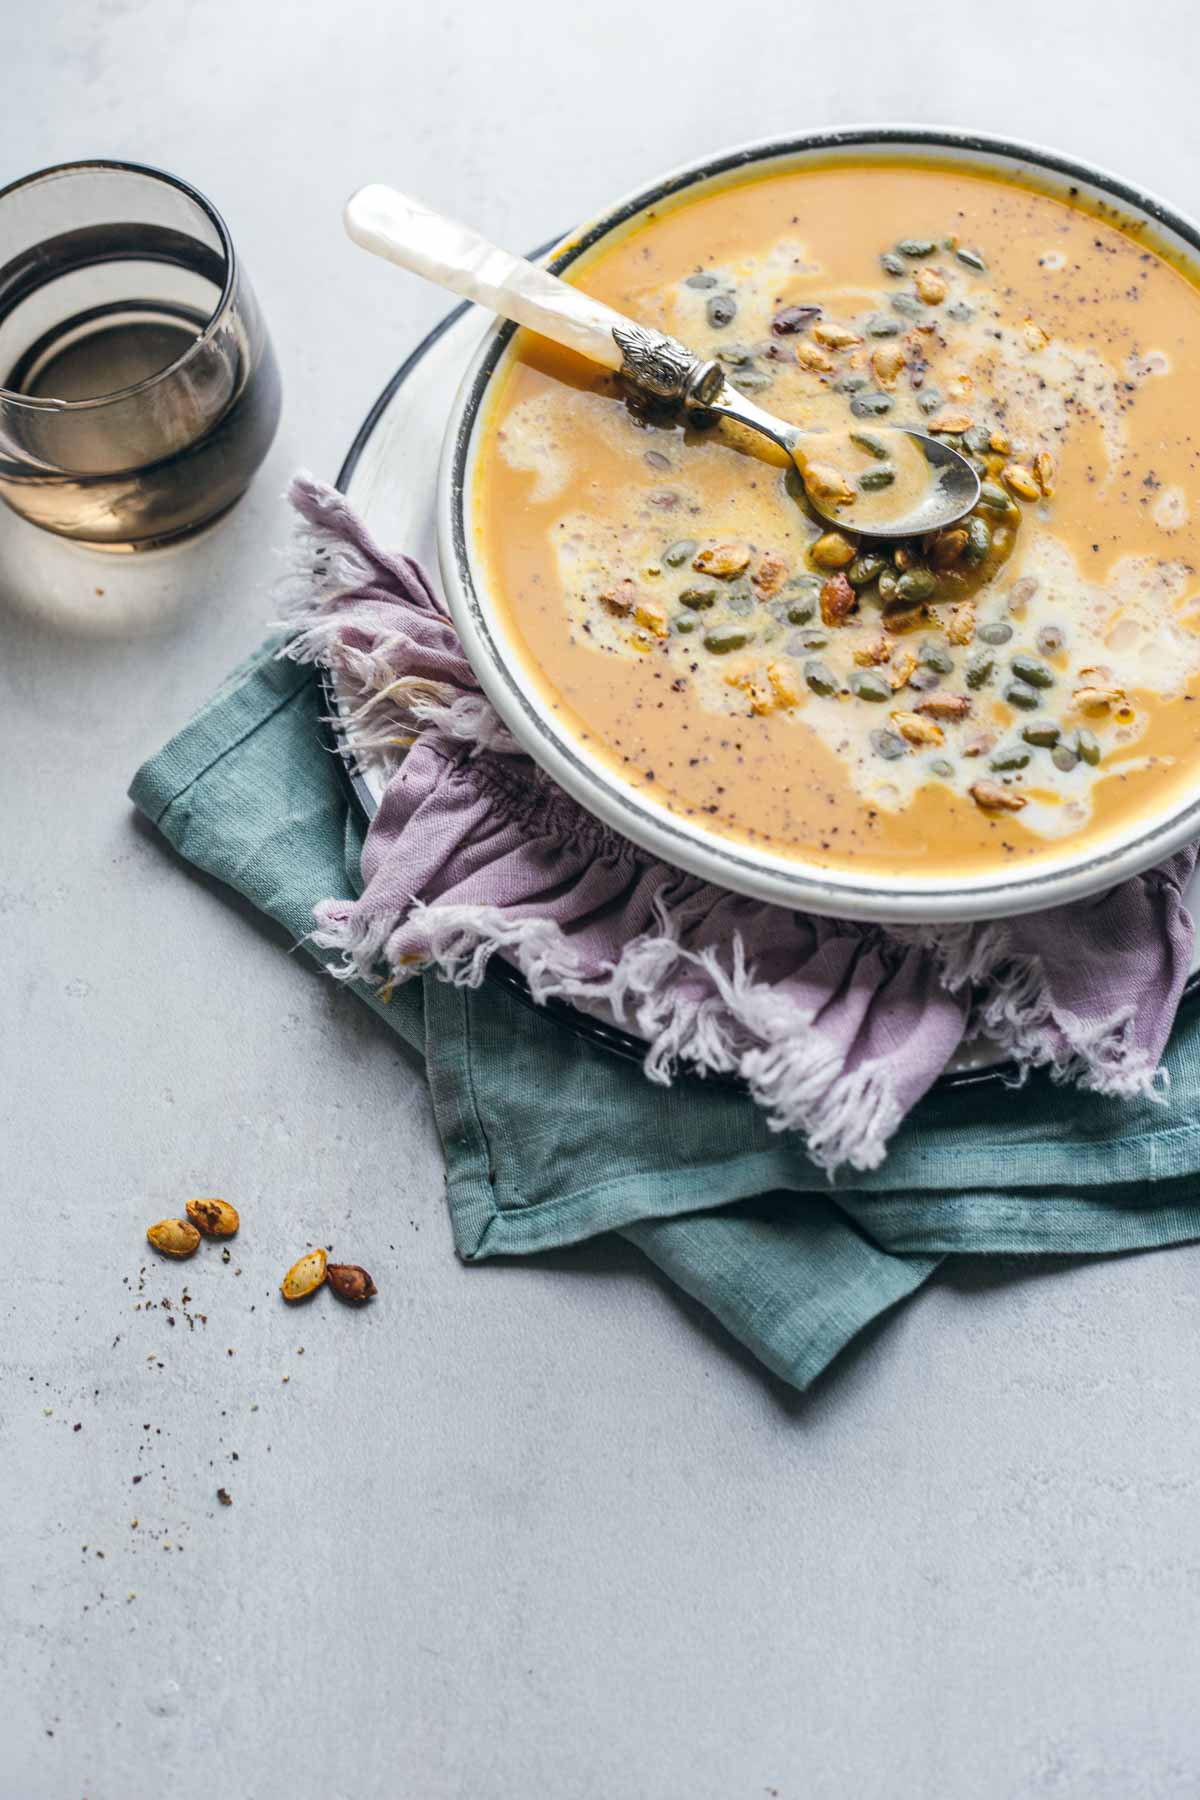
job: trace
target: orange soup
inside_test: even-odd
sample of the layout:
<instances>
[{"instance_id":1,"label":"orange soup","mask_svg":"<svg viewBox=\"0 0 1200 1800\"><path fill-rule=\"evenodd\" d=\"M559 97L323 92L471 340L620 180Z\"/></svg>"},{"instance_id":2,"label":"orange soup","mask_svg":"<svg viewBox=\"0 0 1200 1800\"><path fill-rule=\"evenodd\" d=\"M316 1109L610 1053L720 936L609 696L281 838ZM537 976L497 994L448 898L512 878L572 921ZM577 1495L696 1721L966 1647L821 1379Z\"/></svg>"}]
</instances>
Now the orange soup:
<instances>
[{"instance_id":1,"label":"orange soup","mask_svg":"<svg viewBox=\"0 0 1200 1800\"><path fill-rule=\"evenodd\" d=\"M848 459L810 457L807 482L839 482L837 527L819 521L798 474L727 426L684 423L625 392L618 378L522 331L491 404L475 487L475 545L530 677L567 725L630 783L719 833L821 864L941 876L1025 866L1061 852L1065 840L1099 839L1194 784L1200 771L1200 289L1128 221L963 167L841 162L728 184L651 216L583 258L569 278L599 299L721 361L730 382L777 415L854 446ZM983 485L974 514L934 537L879 545L855 539L854 523L904 472L890 429L899 424L942 435L974 461Z\"/></svg>"}]
</instances>

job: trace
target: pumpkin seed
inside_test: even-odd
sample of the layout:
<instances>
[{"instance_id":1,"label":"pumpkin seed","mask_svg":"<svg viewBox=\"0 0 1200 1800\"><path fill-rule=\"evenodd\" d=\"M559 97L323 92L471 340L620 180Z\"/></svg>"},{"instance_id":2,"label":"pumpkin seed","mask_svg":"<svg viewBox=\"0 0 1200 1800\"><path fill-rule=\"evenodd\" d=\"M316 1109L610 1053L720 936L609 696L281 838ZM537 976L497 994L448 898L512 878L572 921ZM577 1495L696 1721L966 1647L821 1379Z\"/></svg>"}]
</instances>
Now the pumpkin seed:
<instances>
[{"instance_id":1,"label":"pumpkin seed","mask_svg":"<svg viewBox=\"0 0 1200 1800\"><path fill-rule=\"evenodd\" d=\"M1053 671L1035 659L1024 655L1018 655L1011 660L1012 673L1021 681L1033 687L1046 689L1054 685L1056 679Z\"/></svg>"},{"instance_id":2,"label":"pumpkin seed","mask_svg":"<svg viewBox=\"0 0 1200 1800\"><path fill-rule=\"evenodd\" d=\"M1052 749L1058 742L1061 736L1060 728L1051 720L1038 720L1025 727L1021 734L1024 741L1036 747Z\"/></svg>"},{"instance_id":3,"label":"pumpkin seed","mask_svg":"<svg viewBox=\"0 0 1200 1800\"><path fill-rule=\"evenodd\" d=\"M918 603L926 601L933 596L937 588L937 579L931 570L921 567L915 567L907 570L898 577L897 586L898 597L909 602ZM946 672L954 665L948 662Z\"/></svg>"},{"instance_id":4,"label":"pumpkin seed","mask_svg":"<svg viewBox=\"0 0 1200 1800\"><path fill-rule=\"evenodd\" d=\"M327 1262L327 1252L322 1248L310 1252L298 1260L288 1271L281 1284L281 1292L287 1301L296 1301L306 1297L320 1287L326 1278Z\"/></svg>"},{"instance_id":5,"label":"pumpkin seed","mask_svg":"<svg viewBox=\"0 0 1200 1800\"><path fill-rule=\"evenodd\" d=\"M326 1278L330 1287L341 1299L356 1303L364 1303L376 1295L377 1290L371 1276L359 1265L338 1265L328 1264L326 1271Z\"/></svg>"},{"instance_id":6,"label":"pumpkin seed","mask_svg":"<svg viewBox=\"0 0 1200 1800\"><path fill-rule=\"evenodd\" d=\"M894 760L905 754L906 744L897 734L887 730L875 730L870 733L869 741L874 752L885 760Z\"/></svg>"},{"instance_id":7,"label":"pumpkin seed","mask_svg":"<svg viewBox=\"0 0 1200 1800\"><path fill-rule=\"evenodd\" d=\"M1090 766L1098 766L1102 753L1100 743L1093 733L1085 729L1081 729L1074 734L1073 746L1080 759Z\"/></svg>"},{"instance_id":8,"label":"pumpkin seed","mask_svg":"<svg viewBox=\"0 0 1200 1800\"><path fill-rule=\"evenodd\" d=\"M1013 630L1012 626L1002 622L987 623L978 629L977 636L984 642L993 646L1002 645L1010 641L1013 635Z\"/></svg>"},{"instance_id":9,"label":"pumpkin seed","mask_svg":"<svg viewBox=\"0 0 1200 1800\"><path fill-rule=\"evenodd\" d=\"M883 253L880 258L881 265L887 274L894 276L904 276L907 272L906 264L903 259L894 252L889 251Z\"/></svg>"},{"instance_id":10,"label":"pumpkin seed","mask_svg":"<svg viewBox=\"0 0 1200 1800\"><path fill-rule=\"evenodd\" d=\"M187 1201L185 1210L192 1223L208 1235L216 1237L230 1237L239 1230L240 1220L237 1210L225 1200L217 1198L200 1198Z\"/></svg>"},{"instance_id":11,"label":"pumpkin seed","mask_svg":"<svg viewBox=\"0 0 1200 1800\"><path fill-rule=\"evenodd\" d=\"M681 591L679 597L681 604L694 611L709 610L718 600L718 589L711 587L688 586Z\"/></svg>"},{"instance_id":12,"label":"pumpkin seed","mask_svg":"<svg viewBox=\"0 0 1200 1800\"><path fill-rule=\"evenodd\" d=\"M1038 690L1019 680L1011 682L1005 689L1003 697L1009 704L1022 710L1035 710L1041 703Z\"/></svg>"},{"instance_id":13,"label":"pumpkin seed","mask_svg":"<svg viewBox=\"0 0 1200 1800\"><path fill-rule=\"evenodd\" d=\"M917 653L921 663L925 666L935 670L940 674L950 674L954 667L953 659L945 646L936 640L926 639L917 646Z\"/></svg>"},{"instance_id":14,"label":"pumpkin seed","mask_svg":"<svg viewBox=\"0 0 1200 1800\"><path fill-rule=\"evenodd\" d=\"M869 378L861 373L851 372L842 376L833 384L835 391L842 393L855 394L860 392L869 386Z\"/></svg>"},{"instance_id":15,"label":"pumpkin seed","mask_svg":"<svg viewBox=\"0 0 1200 1800\"><path fill-rule=\"evenodd\" d=\"M773 384L773 377L765 371L750 369L737 369L731 376L731 383L739 391L747 394L760 392Z\"/></svg>"},{"instance_id":16,"label":"pumpkin seed","mask_svg":"<svg viewBox=\"0 0 1200 1800\"><path fill-rule=\"evenodd\" d=\"M995 658L984 649L973 654L964 665L964 680L969 689L978 690L987 684L994 671Z\"/></svg>"},{"instance_id":17,"label":"pumpkin seed","mask_svg":"<svg viewBox=\"0 0 1200 1800\"><path fill-rule=\"evenodd\" d=\"M853 545L839 533L830 531L823 534L809 547L808 554L813 563L823 568L836 570L845 568L854 560L855 552Z\"/></svg>"},{"instance_id":18,"label":"pumpkin seed","mask_svg":"<svg viewBox=\"0 0 1200 1800\"><path fill-rule=\"evenodd\" d=\"M930 388L919 395L917 403L921 411L927 415L931 415L939 411L944 404L944 396L938 388Z\"/></svg>"},{"instance_id":19,"label":"pumpkin seed","mask_svg":"<svg viewBox=\"0 0 1200 1800\"><path fill-rule=\"evenodd\" d=\"M723 655L742 648L750 641L753 633L743 628L732 626L718 626L706 632L703 639L704 647L714 654Z\"/></svg>"},{"instance_id":20,"label":"pumpkin seed","mask_svg":"<svg viewBox=\"0 0 1200 1800\"><path fill-rule=\"evenodd\" d=\"M688 613L676 617L672 622L672 629L678 635L687 635L694 631L697 627L698 622L696 618Z\"/></svg>"},{"instance_id":21,"label":"pumpkin seed","mask_svg":"<svg viewBox=\"0 0 1200 1800\"><path fill-rule=\"evenodd\" d=\"M895 311L908 318L914 318L923 317L924 309L916 295L905 290L889 296L889 303Z\"/></svg>"},{"instance_id":22,"label":"pumpkin seed","mask_svg":"<svg viewBox=\"0 0 1200 1800\"><path fill-rule=\"evenodd\" d=\"M977 565L985 560L991 549L993 540L991 530L986 521L973 514L966 522L967 541L964 553L965 560L970 564Z\"/></svg>"},{"instance_id":23,"label":"pumpkin seed","mask_svg":"<svg viewBox=\"0 0 1200 1800\"><path fill-rule=\"evenodd\" d=\"M1062 650L1065 642L1065 633L1056 626L1044 626L1038 631L1036 639L1036 646L1043 655L1053 655Z\"/></svg>"},{"instance_id":24,"label":"pumpkin seed","mask_svg":"<svg viewBox=\"0 0 1200 1800\"><path fill-rule=\"evenodd\" d=\"M859 588L865 586L878 577L884 566L882 558L871 553L861 553L847 568L847 578L854 587Z\"/></svg>"},{"instance_id":25,"label":"pumpkin seed","mask_svg":"<svg viewBox=\"0 0 1200 1800\"><path fill-rule=\"evenodd\" d=\"M711 297L706 304L706 317L711 328L720 329L729 325L737 314L737 303L733 296L728 294L718 294Z\"/></svg>"},{"instance_id":26,"label":"pumpkin seed","mask_svg":"<svg viewBox=\"0 0 1200 1800\"><path fill-rule=\"evenodd\" d=\"M946 306L946 315L955 322L968 322L973 316L973 310L965 301L955 300Z\"/></svg>"},{"instance_id":27,"label":"pumpkin seed","mask_svg":"<svg viewBox=\"0 0 1200 1800\"><path fill-rule=\"evenodd\" d=\"M1064 773L1069 772L1076 766L1079 759L1075 751L1068 746L1060 743L1052 751L1052 761L1055 767Z\"/></svg>"},{"instance_id":28,"label":"pumpkin seed","mask_svg":"<svg viewBox=\"0 0 1200 1800\"><path fill-rule=\"evenodd\" d=\"M753 364L755 352L752 347L740 342L732 344L726 345L719 348L716 353L719 360L728 365Z\"/></svg>"},{"instance_id":29,"label":"pumpkin seed","mask_svg":"<svg viewBox=\"0 0 1200 1800\"><path fill-rule=\"evenodd\" d=\"M936 247L934 241L921 238L906 238L899 241L896 247L901 255L910 259L919 260L933 255Z\"/></svg>"},{"instance_id":30,"label":"pumpkin seed","mask_svg":"<svg viewBox=\"0 0 1200 1800\"><path fill-rule=\"evenodd\" d=\"M821 696L831 696L838 691L838 680L831 670L821 661L814 659L805 663L803 671L805 681L812 691Z\"/></svg>"},{"instance_id":31,"label":"pumpkin seed","mask_svg":"<svg viewBox=\"0 0 1200 1800\"><path fill-rule=\"evenodd\" d=\"M857 484L860 491L865 492L881 491L892 485L895 480L895 471L891 467L881 467L866 471L858 477Z\"/></svg>"},{"instance_id":32,"label":"pumpkin seed","mask_svg":"<svg viewBox=\"0 0 1200 1800\"><path fill-rule=\"evenodd\" d=\"M885 442L875 435L865 432L849 432L849 438L850 442L877 460L886 460L889 454L888 448Z\"/></svg>"},{"instance_id":33,"label":"pumpkin seed","mask_svg":"<svg viewBox=\"0 0 1200 1800\"><path fill-rule=\"evenodd\" d=\"M939 687L941 680L941 675L936 669L926 666L918 668L909 678L907 685L912 689L920 693L928 693Z\"/></svg>"},{"instance_id":34,"label":"pumpkin seed","mask_svg":"<svg viewBox=\"0 0 1200 1800\"><path fill-rule=\"evenodd\" d=\"M851 401L851 411L857 417L878 417L886 414L892 409L893 403L891 396L878 391L856 392Z\"/></svg>"},{"instance_id":35,"label":"pumpkin seed","mask_svg":"<svg viewBox=\"0 0 1200 1800\"><path fill-rule=\"evenodd\" d=\"M990 428L980 425L973 425L963 435L964 446L971 451L977 454L982 454L988 450L990 441Z\"/></svg>"},{"instance_id":36,"label":"pumpkin seed","mask_svg":"<svg viewBox=\"0 0 1200 1800\"><path fill-rule=\"evenodd\" d=\"M798 655L826 647L829 641L827 635L819 629L797 631L789 639L786 646L787 654Z\"/></svg>"},{"instance_id":37,"label":"pumpkin seed","mask_svg":"<svg viewBox=\"0 0 1200 1800\"><path fill-rule=\"evenodd\" d=\"M736 616L743 617L750 615L754 609L755 602L753 596L744 592L734 592L729 596L728 603L729 611Z\"/></svg>"},{"instance_id":38,"label":"pumpkin seed","mask_svg":"<svg viewBox=\"0 0 1200 1800\"><path fill-rule=\"evenodd\" d=\"M813 618L816 607L816 602L797 602L787 606L785 615L788 622L794 625L801 625L806 624Z\"/></svg>"},{"instance_id":39,"label":"pumpkin seed","mask_svg":"<svg viewBox=\"0 0 1200 1800\"><path fill-rule=\"evenodd\" d=\"M872 314L865 322L865 331L867 335L876 338L889 338L897 335L903 330L899 320L884 314Z\"/></svg>"},{"instance_id":40,"label":"pumpkin seed","mask_svg":"<svg viewBox=\"0 0 1200 1800\"><path fill-rule=\"evenodd\" d=\"M775 315L771 322L771 331L777 336L789 336L806 330L822 313L819 305L795 305L784 308Z\"/></svg>"},{"instance_id":41,"label":"pumpkin seed","mask_svg":"<svg viewBox=\"0 0 1200 1800\"><path fill-rule=\"evenodd\" d=\"M1015 503L1003 488L992 482L981 483L979 504L992 511L1003 514L1008 514L1017 511Z\"/></svg>"},{"instance_id":42,"label":"pumpkin seed","mask_svg":"<svg viewBox=\"0 0 1200 1800\"><path fill-rule=\"evenodd\" d=\"M1030 751L1017 746L1013 746L1000 751L990 759L989 766L993 772L1003 772L1020 770L1028 766L1031 760Z\"/></svg>"},{"instance_id":43,"label":"pumpkin seed","mask_svg":"<svg viewBox=\"0 0 1200 1800\"><path fill-rule=\"evenodd\" d=\"M937 758L932 761L929 766L931 773L943 779L948 779L954 775L954 764L943 758Z\"/></svg>"},{"instance_id":44,"label":"pumpkin seed","mask_svg":"<svg viewBox=\"0 0 1200 1800\"><path fill-rule=\"evenodd\" d=\"M694 289L706 290L715 287L717 283L717 277L709 272L697 272L685 277L684 284Z\"/></svg>"},{"instance_id":45,"label":"pumpkin seed","mask_svg":"<svg viewBox=\"0 0 1200 1800\"><path fill-rule=\"evenodd\" d=\"M986 272L986 264L981 255L975 250L963 247L957 247L954 253L960 263L976 272Z\"/></svg>"},{"instance_id":46,"label":"pumpkin seed","mask_svg":"<svg viewBox=\"0 0 1200 1800\"><path fill-rule=\"evenodd\" d=\"M193 1224L185 1220L175 1219L164 1219L147 1229L146 1236L151 1245L162 1254L175 1259L185 1259L193 1255L199 1247L201 1241L199 1232Z\"/></svg>"},{"instance_id":47,"label":"pumpkin seed","mask_svg":"<svg viewBox=\"0 0 1200 1800\"><path fill-rule=\"evenodd\" d=\"M663 552L662 560L668 567L677 568L688 562L694 555L698 546L696 540L677 540Z\"/></svg>"},{"instance_id":48,"label":"pumpkin seed","mask_svg":"<svg viewBox=\"0 0 1200 1800\"><path fill-rule=\"evenodd\" d=\"M892 691L890 683L874 671L857 671L851 675L849 685L852 693L857 697L868 702L879 703L892 700Z\"/></svg>"}]
</instances>

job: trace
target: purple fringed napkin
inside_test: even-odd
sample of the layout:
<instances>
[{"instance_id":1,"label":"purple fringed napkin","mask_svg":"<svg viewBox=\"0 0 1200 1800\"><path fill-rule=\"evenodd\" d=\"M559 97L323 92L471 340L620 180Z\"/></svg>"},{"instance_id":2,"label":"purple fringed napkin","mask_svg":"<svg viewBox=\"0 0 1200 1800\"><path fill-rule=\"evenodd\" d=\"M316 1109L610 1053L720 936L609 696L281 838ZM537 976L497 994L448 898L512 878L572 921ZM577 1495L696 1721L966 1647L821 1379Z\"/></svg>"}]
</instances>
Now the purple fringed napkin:
<instances>
[{"instance_id":1,"label":"purple fringed napkin","mask_svg":"<svg viewBox=\"0 0 1200 1800\"><path fill-rule=\"evenodd\" d=\"M362 855L365 889L359 900L331 898L316 908L316 943L342 952L341 974L383 986L431 969L450 981L477 985L492 954L501 954L522 970L537 1001L558 997L620 1020L647 1042L646 1074L666 1083L678 1067L740 1075L775 1129L800 1131L819 1166L871 1169L883 1160L890 1137L968 1034L987 1036L1022 1070L1045 1065L1056 1078L1116 1096L1150 1094L1190 964L1194 928L1180 898L1195 862L1195 848L1086 902L1019 919L976 926L892 929L813 917L738 897L658 861L596 820L547 778L513 740L479 689L452 624L416 563L381 552L340 493L301 475L291 495L302 518L300 580L283 655L335 666L355 704L355 738L393 769Z\"/></svg>"}]
</instances>

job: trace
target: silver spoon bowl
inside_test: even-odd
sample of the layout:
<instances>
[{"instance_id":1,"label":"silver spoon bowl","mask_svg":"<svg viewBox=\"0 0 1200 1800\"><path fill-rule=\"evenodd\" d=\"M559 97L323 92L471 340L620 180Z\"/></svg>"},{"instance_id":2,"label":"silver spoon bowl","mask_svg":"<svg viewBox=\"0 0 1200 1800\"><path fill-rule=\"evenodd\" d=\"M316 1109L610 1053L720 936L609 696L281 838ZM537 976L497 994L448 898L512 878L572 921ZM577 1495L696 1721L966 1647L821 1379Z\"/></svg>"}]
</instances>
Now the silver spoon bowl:
<instances>
[{"instance_id":1,"label":"silver spoon bowl","mask_svg":"<svg viewBox=\"0 0 1200 1800\"><path fill-rule=\"evenodd\" d=\"M353 194L345 209L346 230L361 247L525 326L619 373L636 389L689 411L729 420L763 436L784 450L803 480L807 455L820 445L820 436L784 422L753 404L729 384L719 363L702 359L671 336L636 323L535 264L499 248L471 229L384 185L373 184ZM979 500L979 479L966 459L950 446L916 431L907 431L929 465L929 483L911 513L873 526L843 518L807 489L813 509L822 517L864 539L893 539L937 531L966 515Z\"/></svg>"},{"instance_id":2,"label":"silver spoon bowl","mask_svg":"<svg viewBox=\"0 0 1200 1800\"><path fill-rule=\"evenodd\" d=\"M728 420L770 440L786 453L803 481L808 453L819 451L821 436L794 426L759 407L730 384L717 360L705 361L665 334L635 324L613 327L613 334L623 353L622 374L634 387L655 397L679 403L685 411L708 418ZM929 468L930 482L914 510L876 525L861 525L825 504L808 489L809 504L824 519L867 541L889 540L932 533L954 524L978 505L981 481L969 461L957 450L934 436L905 427L878 427L872 423L873 435L902 434L918 446Z\"/></svg>"}]
</instances>

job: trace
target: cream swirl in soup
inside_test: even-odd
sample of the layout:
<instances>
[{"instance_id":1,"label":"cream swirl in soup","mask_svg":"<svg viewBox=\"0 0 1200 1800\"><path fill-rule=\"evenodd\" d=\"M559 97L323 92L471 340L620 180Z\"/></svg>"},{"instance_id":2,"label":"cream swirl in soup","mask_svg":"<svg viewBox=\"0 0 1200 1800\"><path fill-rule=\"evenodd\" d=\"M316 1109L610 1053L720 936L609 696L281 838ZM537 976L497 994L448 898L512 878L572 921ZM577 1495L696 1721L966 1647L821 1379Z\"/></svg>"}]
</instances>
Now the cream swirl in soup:
<instances>
[{"instance_id":1,"label":"cream swirl in soup","mask_svg":"<svg viewBox=\"0 0 1200 1800\"><path fill-rule=\"evenodd\" d=\"M804 480L728 426L698 427L632 403L615 379L523 332L492 406L476 484L477 543L530 676L578 734L635 785L722 833L824 864L948 873L1030 863L1089 833L1097 839L1200 775L1200 520L1197 516L1200 295L1192 279L1121 218L963 168L836 163L731 185L676 206L594 251L571 276L591 294L721 360L731 382L775 413L824 435L810 445ZM882 544L855 538L855 523L876 523L917 478L896 425L941 435L973 460L983 482L971 517L929 538ZM837 512L837 528L816 518L810 496Z\"/></svg>"}]
</instances>

